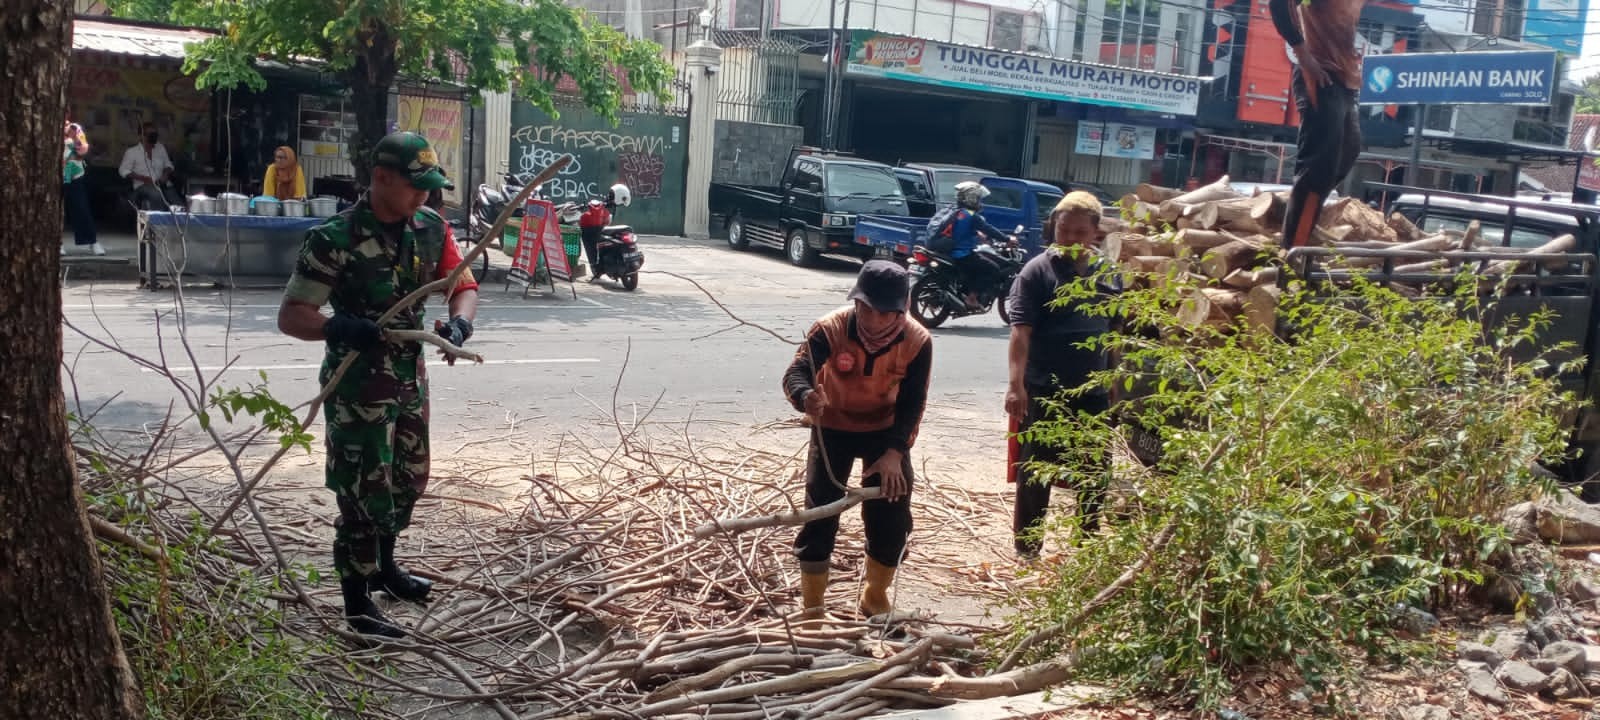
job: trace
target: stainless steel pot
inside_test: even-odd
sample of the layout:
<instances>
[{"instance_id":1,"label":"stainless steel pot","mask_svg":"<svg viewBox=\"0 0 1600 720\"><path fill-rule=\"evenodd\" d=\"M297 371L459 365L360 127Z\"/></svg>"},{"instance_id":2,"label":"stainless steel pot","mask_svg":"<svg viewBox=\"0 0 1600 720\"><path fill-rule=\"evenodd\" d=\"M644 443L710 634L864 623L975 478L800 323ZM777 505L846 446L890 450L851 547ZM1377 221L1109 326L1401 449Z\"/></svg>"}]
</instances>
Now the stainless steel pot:
<instances>
[{"instance_id":1,"label":"stainless steel pot","mask_svg":"<svg viewBox=\"0 0 1600 720\"><path fill-rule=\"evenodd\" d=\"M306 200L309 211L309 214L314 217L330 217L337 214L337 198L326 196L320 196Z\"/></svg>"},{"instance_id":2,"label":"stainless steel pot","mask_svg":"<svg viewBox=\"0 0 1600 720\"><path fill-rule=\"evenodd\" d=\"M216 198L211 197L200 194L188 197L188 208L190 213L195 214L216 214L218 211Z\"/></svg>"},{"instance_id":3,"label":"stainless steel pot","mask_svg":"<svg viewBox=\"0 0 1600 720\"><path fill-rule=\"evenodd\" d=\"M243 195L234 193L225 193L219 196L221 209L223 214L234 215L245 215L249 214L249 198Z\"/></svg>"},{"instance_id":4,"label":"stainless steel pot","mask_svg":"<svg viewBox=\"0 0 1600 720\"><path fill-rule=\"evenodd\" d=\"M283 217L305 217L307 209L304 201L291 199L281 201L281 209Z\"/></svg>"},{"instance_id":5,"label":"stainless steel pot","mask_svg":"<svg viewBox=\"0 0 1600 720\"><path fill-rule=\"evenodd\" d=\"M254 214L260 216L281 216L281 203L277 198L268 196L258 196L251 201L251 209Z\"/></svg>"}]
</instances>

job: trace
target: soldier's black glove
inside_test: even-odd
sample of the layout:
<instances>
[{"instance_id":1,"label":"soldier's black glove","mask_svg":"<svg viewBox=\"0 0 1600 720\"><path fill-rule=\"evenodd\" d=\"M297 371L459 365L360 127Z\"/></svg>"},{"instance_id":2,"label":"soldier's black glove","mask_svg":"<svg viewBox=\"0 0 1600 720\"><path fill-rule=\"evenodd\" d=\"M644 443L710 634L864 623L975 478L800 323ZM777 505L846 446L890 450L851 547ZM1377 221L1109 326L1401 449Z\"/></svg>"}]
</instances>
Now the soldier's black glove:
<instances>
[{"instance_id":1,"label":"soldier's black glove","mask_svg":"<svg viewBox=\"0 0 1600 720\"><path fill-rule=\"evenodd\" d=\"M474 334L471 322L463 316L454 316L448 322L436 325L436 331L439 336L457 347L461 347Z\"/></svg>"},{"instance_id":2,"label":"soldier's black glove","mask_svg":"<svg viewBox=\"0 0 1600 720\"><path fill-rule=\"evenodd\" d=\"M381 328L372 320L348 314L336 313L324 323L323 332L328 341L347 346L359 352L365 352L381 345L383 341Z\"/></svg>"}]
</instances>

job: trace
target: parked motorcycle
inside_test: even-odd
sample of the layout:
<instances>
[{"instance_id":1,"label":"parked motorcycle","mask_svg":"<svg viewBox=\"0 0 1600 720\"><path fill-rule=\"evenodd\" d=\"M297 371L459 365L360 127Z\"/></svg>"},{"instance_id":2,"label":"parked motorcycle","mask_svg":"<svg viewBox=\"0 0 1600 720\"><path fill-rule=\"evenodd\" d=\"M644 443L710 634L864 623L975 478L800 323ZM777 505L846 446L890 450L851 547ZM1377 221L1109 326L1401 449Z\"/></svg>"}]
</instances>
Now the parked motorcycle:
<instances>
[{"instance_id":1,"label":"parked motorcycle","mask_svg":"<svg viewBox=\"0 0 1600 720\"><path fill-rule=\"evenodd\" d=\"M644 257L637 247L636 235L630 225L612 225L614 208L628 206L631 202L631 192L626 185L619 183L611 187L605 199L594 198L581 205L568 203L558 207L558 217L563 224L577 224L587 233L594 233L598 235L585 241L596 242L593 262L598 266L590 269L594 277L609 276L619 281L626 291L636 290Z\"/></svg>"},{"instance_id":2,"label":"parked motorcycle","mask_svg":"<svg viewBox=\"0 0 1600 720\"><path fill-rule=\"evenodd\" d=\"M1026 262L1026 252L1013 236L1009 242L1001 245L981 244L973 251L992 255L997 260L998 270L991 281L983 287L973 288L979 305L979 309L970 309L964 299L967 289L954 259L921 246L915 247L908 263L908 269L914 280L911 295L910 309L913 318L926 328L936 328L952 317L962 317L987 313L993 306L1003 323L1009 323L1009 317L1005 305L1012 283ZM1014 231L1020 235L1026 229L1020 226Z\"/></svg>"},{"instance_id":3,"label":"parked motorcycle","mask_svg":"<svg viewBox=\"0 0 1600 720\"><path fill-rule=\"evenodd\" d=\"M508 174L502 176L501 189L492 188L486 181L478 187L468 225L469 235L475 239L480 238L490 229L508 201L516 196L532 178L526 174ZM513 211L513 218L521 218L524 210L519 207Z\"/></svg>"}]
</instances>

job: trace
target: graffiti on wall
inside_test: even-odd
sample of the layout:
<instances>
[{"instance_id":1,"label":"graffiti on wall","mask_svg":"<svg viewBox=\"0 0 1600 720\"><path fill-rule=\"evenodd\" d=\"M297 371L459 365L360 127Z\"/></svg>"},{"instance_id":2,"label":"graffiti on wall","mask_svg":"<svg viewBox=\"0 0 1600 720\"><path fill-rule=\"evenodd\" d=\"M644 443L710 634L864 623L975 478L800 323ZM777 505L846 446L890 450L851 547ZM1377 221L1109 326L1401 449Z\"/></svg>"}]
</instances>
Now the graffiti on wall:
<instances>
[{"instance_id":1,"label":"graffiti on wall","mask_svg":"<svg viewBox=\"0 0 1600 720\"><path fill-rule=\"evenodd\" d=\"M635 199L660 198L666 161L663 153L669 143L668 138L657 135L638 135L602 130L575 130L552 125L522 127L513 133L513 146L518 148L516 166L520 172L534 173L551 164L563 154L573 153L573 161L545 188L553 200L579 200L602 195L612 182L594 172L586 173L583 162L584 151L598 151L615 157L615 181L628 185Z\"/></svg>"},{"instance_id":2,"label":"graffiti on wall","mask_svg":"<svg viewBox=\"0 0 1600 720\"><path fill-rule=\"evenodd\" d=\"M662 155L637 152L619 153L619 181L627 185L636 197L645 198L657 198L661 196L665 163Z\"/></svg>"},{"instance_id":3,"label":"graffiti on wall","mask_svg":"<svg viewBox=\"0 0 1600 720\"><path fill-rule=\"evenodd\" d=\"M573 161L555 178L545 184L543 190L554 202L581 201L604 195L612 184L621 182L630 188L634 201L620 219L645 233L662 232L676 234L682 230L683 174L687 158L687 119L642 113L622 113L617 126L582 108L563 108L559 118L552 118L525 102L514 103L508 168L513 172L537 173L563 155L571 154Z\"/></svg>"}]
</instances>

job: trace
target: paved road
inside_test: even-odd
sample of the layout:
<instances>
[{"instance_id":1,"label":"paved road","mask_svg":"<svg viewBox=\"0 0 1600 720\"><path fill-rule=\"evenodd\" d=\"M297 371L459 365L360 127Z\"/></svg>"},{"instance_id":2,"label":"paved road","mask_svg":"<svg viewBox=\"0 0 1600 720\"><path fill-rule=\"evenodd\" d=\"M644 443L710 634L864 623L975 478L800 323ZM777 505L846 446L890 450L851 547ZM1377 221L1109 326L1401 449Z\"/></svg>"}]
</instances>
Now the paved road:
<instances>
[{"instance_id":1,"label":"paved road","mask_svg":"<svg viewBox=\"0 0 1600 720\"><path fill-rule=\"evenodd\" d=\"M834 260L817 269L793 268L778 251L730 251L722 241L651 237L641 242L648 258L639 290L627 293L612 283L578 284L576 300L564 285L557 294L522 297L518 288L485 287L472 347L489 359L483 366L431 367L435 439L463 436L471 429L519 420L552 429L607 422L613 395L625 416L658 402L654 421L677 423L690 418L726 428L793 418L777 387L794 348L757 329L739 326L691 283L662 273L692 277L738 316L797 341L812 319L843 303L858 265ZM294 404L312 395L322 346L288 339L274 329L278 292L187 290L187 331L195 360L190 364L177 344L176 321L170 314L161 321L165 339L158 342L156 316L174 308L172 292L149 293L123 285L73 283L64 291L67 319L78 328L99 338L115 337L125 348L155 359L164 351L171 366L196 364L208 375L233 362L219 384L237 386L256 381L264 371L273 394ZM937 331L933 394L923 445L924 460L960 475L975 471L992 477L1000 466L1006 330L993 315L952 321ZM88 408L116 398L97 419L100 425L126 427L157 418L177 395L160 376L87 342L83 333L66 330L67 362L75 368L76 394Z\"/></svg>"}]
</instances>

